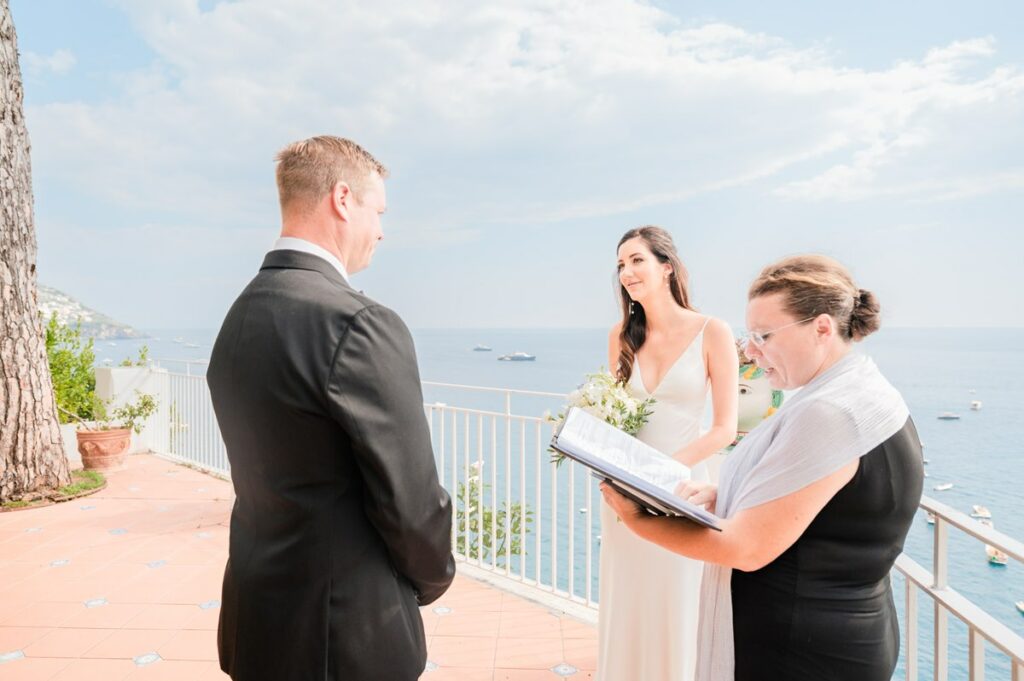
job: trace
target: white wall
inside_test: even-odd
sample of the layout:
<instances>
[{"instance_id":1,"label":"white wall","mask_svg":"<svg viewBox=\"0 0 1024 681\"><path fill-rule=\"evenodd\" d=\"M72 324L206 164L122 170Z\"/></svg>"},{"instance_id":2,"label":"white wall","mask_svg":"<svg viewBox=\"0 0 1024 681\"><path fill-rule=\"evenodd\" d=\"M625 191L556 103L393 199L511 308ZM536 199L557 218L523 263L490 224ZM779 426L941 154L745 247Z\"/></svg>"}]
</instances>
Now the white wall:
<instances>
[{"instance_id":1,"label":"white wall","mask_svg":"<svg viewBox=\"0 0 1024 681\"><path fill-rule=\"evenodd\" d=\"M167 434L162 432L167 423L167 413L169 397L169 377L166 369L145 367L99 367L95 369L96 377L96 395L100 400L109 401L108 412L137 399L137 392L152 394L158 403L158 412L146 420L142 433L132 435L132 444L129 450L129 454L164 450ZM73 436L70 448L75 449Z\"/></svg>"}]
</instances>

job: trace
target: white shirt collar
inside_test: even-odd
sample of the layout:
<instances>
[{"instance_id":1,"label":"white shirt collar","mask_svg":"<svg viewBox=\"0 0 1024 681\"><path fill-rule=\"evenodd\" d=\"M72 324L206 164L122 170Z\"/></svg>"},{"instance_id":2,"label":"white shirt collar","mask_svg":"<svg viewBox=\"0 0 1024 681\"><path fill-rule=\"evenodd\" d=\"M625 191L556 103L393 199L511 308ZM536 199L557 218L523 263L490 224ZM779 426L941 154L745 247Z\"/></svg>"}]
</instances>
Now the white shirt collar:
<instances>
[{"instance_id":1,"label":"white shirt collar","mask_svg":"<svg viewBox=\"0 0 1024 681\"><path fill-rule=\"evenodd\" d=\"M304 239L293 237L279 237L273 246L272 251L281 250L291 250L303 252L317 256L325 260L335 268L346 282L349 282L349 277L344 265L334 254L320 246Z\"/></svg>"}]
</instances>

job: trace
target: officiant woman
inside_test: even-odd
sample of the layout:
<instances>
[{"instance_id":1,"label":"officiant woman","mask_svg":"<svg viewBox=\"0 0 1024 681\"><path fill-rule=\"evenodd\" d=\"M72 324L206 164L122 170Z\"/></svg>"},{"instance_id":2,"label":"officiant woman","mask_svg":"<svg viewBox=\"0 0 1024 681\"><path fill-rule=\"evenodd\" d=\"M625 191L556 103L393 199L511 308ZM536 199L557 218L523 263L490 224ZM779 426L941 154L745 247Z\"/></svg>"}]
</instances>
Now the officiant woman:
<instances>
[{"instance_id":1,"label":"officiant woman","mask_svg":"<svg viewBox=\"0 0 1024 681\"><path fill-rule=\"evenodd\" d=\"M869 359L852 346L879 328L879 304L872 292L858 288L843 265L824 256L808 255L786 258L765 268L748 289L746 355L764 369L774 389L800 389L775 416L759 425L727 456L718 486L690 483L678 493L696 504L705 504L722 518L721 533L680 519L651 516L607 486L601 486L606 499L626 525L639 536L685 556L706 561L701 594L697 681L750 680L756 679L890 681L898 657L899 630L888 576L920 502L923 474L920 441L904 401Z\"/></svg>"}]
</instances>

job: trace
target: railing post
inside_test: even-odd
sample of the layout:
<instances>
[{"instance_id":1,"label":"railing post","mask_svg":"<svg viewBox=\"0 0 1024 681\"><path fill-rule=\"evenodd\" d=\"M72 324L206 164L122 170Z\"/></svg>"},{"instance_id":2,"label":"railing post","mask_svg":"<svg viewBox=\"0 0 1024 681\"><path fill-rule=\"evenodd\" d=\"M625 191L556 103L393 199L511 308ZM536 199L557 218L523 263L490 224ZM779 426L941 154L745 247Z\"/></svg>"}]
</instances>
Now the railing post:
<instances>
[{"instance_id":1,"label":"railing post","mask_svg":"<svg viewBox=\"0 0 1024 681\"><path fill-rule=\"evenodd\" d=\"M917 609L917 592L916 587L909 577L904 577L906 589L906 606L905 610L906 632L906 681L918 681L918 654Z\"/></svg>"},{"instance_id":2,"label":"railing post","mask_svg":"<svg viewBox=\"0 0 1024 681\"><path fill-rule=\"evenodd\" d=\"M984 672L985 642L983 637L977 629L971 627L969 634L969 677L970 681L983 681L984 677Z\"/></svg>"},{"instance_id":3,"label":"railing post","mask_svg":"<svg viewBox=\"0 0 1024 681\"><path fill-rule=\"evenodd\" d=\"M948 611L936 600L934 606L934 673L933 678L937 681L948 681ZM938 516L934 528L933 565L933 581L932 588L937 590L947 588L948 582L948 564L947 559L948 527L944 518Z\"/></svg>"}]
</instances>

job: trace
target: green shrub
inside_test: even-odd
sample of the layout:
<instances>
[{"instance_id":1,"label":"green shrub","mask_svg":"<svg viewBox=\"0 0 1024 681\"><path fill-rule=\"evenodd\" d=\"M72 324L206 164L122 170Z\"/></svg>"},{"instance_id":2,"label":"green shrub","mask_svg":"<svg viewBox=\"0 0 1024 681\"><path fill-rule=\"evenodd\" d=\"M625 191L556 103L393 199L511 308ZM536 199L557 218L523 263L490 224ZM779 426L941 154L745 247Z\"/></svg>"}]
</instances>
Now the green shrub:
<instances>
[{"instance_id":1,"label":"green shrub","mask_svg":"<svg viewBox=\"0 0 1024 681\"><path fill-rule=\"evenodd\" d=\"M108 416L108 406L96 396L94 339L82 337L80 321L73 326L60 324L55 313L50 317L46 327L46 349L53 383L60 422L96 421L98 431L114 428L130 428L138 434L142 429L142 422L157 411L157 402L152 395L139 393L136 401L113 410L112 416ZM121 363L121 367L144 366L148 365L148 346L141 346L137 360L127 358Z\"/></svg>"},{"instance_id":2,"label":"green shrub","mask_svg":"<svg viewBox=\"0 0 1024 681\"><path fill-rule=\"evenodd\" d=\"M93 339L83 339L79 322L72 326L60 324L55 313L50 318L46 327L46 350L61 423L68 423L74 420L73 414L82 420L91 420L96 417L97 401L95 394L96 381L94 368L95 356Z\"/></svg>"}]
</instances>

